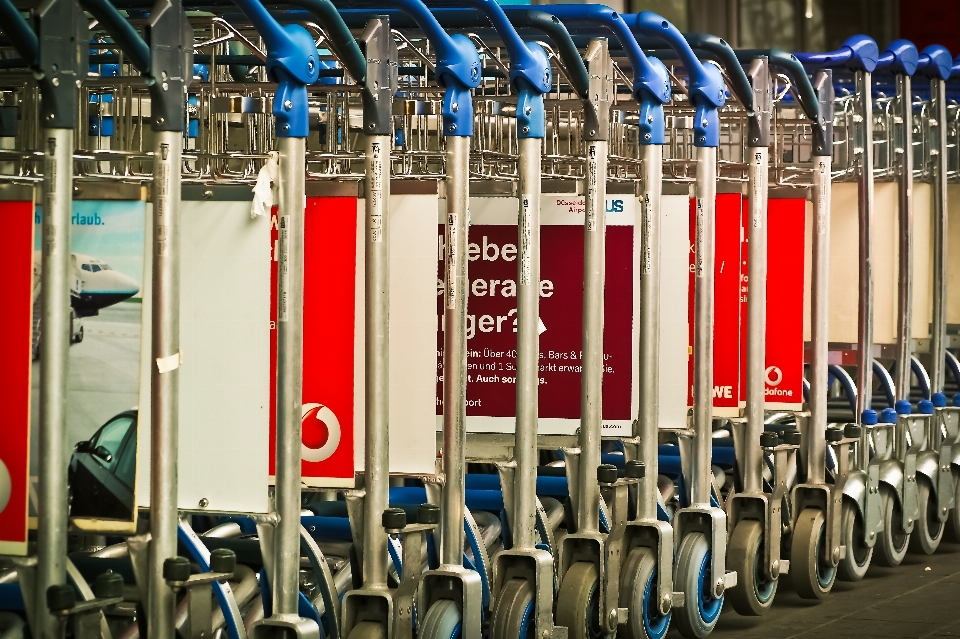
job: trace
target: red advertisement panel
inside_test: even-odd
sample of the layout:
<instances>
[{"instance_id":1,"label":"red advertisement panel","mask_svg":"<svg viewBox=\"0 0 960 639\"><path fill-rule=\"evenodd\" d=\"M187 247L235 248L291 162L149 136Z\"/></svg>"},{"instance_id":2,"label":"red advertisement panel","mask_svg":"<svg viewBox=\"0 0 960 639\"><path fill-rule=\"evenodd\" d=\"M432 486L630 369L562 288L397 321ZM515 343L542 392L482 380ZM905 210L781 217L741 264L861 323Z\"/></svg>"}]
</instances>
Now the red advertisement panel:
<instances>
[{"instance_id":1,"label":"red advertisement panel","mask_svg":"<svg viewBox=\"0 0 960 639\"><path fill-rule=\"evenodd\" d=\"M328 480L341 484L354 478L354 409L357 236L357 197L316 197L307 199L305 224L304 277L303 397L302 472L305 483L321 486ZM277 364L276 323L277 319L277 278L279 225L276 208L273 212L272 235L274 250L271 277L271 367L274 381ZM276 393L275 384L271 384L270 475L275 475Z\"/></svg>"},{"instance_id":2,"label":"red advertisement panel","mask_svg":"<svg viewBox=\"0 0 960 639\"><path fill-rule=\"evenodd\" d=\"M766 306L765 362L765 401L768 409L799 409L803 401L803 322L805 223L806 200L801 198L770 198L768 202ZM744 230L741 320L741 354L744 364L741 376L741 401L745 401L748 279L748 205L744 198L743 226Z\"/></svg>"},{"instance_id":3,"label":"red advertisement panel","mask_svg":"<svg viewBox=\"0 0 960 639\"><path fill-rule=\"evenodd\" d=\"M739 413L740 383L740 350L739 346L740 310L741 220L743 207L741 194L734 193L724 193L716 195L715 232L713 390L714 413L718 415L731 415ZM693 375L694 307L695 292L696 199L690 199L690 271L688 295L689 303L689 337L690 353L688 369L688 404L692 405Z\"/></svg>"},{"instance_id":4,"label":"red advertisement panel","mask_svg":"<svg viewBox=\"0 0 960 639\"><path fill-rule=\"evenodd\" d=\"M0 202L0 217L4 230L0 237L0 251L5 259L6 305L0 316L0 361L2 365L0 380L0 404L3 408L2 444L0 448L0 554L22 554L26 553L28 516L29 455L32 323L34 275L35 270L33 244L34 211L32 201L12 202Z\"/></svg>"},{"instance_id":5,"label":"red advertisement panel","mask_svg":"<svg viewBox=\"0 0 960 639\"><path fill-rule=\"evenodd\" d=\"M475 224L469 228L468 267L469 288L467 328L468 348L467 417L513 417L516 413L516 390L517 225ZM584 226L580 225L545 225L541 229L540 320L540 363L539 418L579 420L580 414ZM633 226L609 226L606 230L606 265L605 270L603 420L631 420L633 295ZM439 226L437 310L441 321L437 336L437 415L442 415L443 291L444 226Z\"/></svg>"}]
</instances>

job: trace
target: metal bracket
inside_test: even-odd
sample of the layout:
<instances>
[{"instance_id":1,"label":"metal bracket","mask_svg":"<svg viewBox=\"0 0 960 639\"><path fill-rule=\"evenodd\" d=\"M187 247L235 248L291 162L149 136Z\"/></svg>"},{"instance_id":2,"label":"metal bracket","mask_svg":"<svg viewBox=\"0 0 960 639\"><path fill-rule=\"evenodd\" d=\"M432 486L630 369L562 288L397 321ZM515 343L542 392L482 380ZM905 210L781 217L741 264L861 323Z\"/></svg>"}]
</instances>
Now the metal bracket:
<instances>
[{"instance_id":1,"label":"metal bracket","mask_svg":"<svg viewBox=\"0 0 960 639\"><path fill-rule=\"evenodd\" d=\"M601 581L599 596L600 625L608 633L614 633L618 624L619 611L613 606L619 604L619 555L612 557L607 543L609 536L599 532L587 531L579 531L565 536L560 543L559 553L561 570L559 576L561 584L568 569L575 563L582 561L594 563L598 569L598 574ZM615 567L608 564L611 558L615 560Z\"/></svg>"},{"instance_id":2,"label":"metal bracket","mask_svg":"<svg viewBox=\"0 0 960 639\"><path fill-rule=\"evenodd\" d=\"M710 543L711 571L714 580L713 589L714 597L718 598L723 595L724 590L737 584L737 572L727 572L725 564L727 535L726 514L722 509L703 505L694 505L689 507L678 510L674 517L674 539L677 553L686 534L697 531L705 533Z\"/></svg>"},{"instance_id":3,"label":"metal bracket","mask_svg":"<svg viewBox=\"0 0 960 639\"><path fill-rule=\"evenodd\" d=\"M274 615L268 618L257 621L251 629L251 639L321 639L319 626L312 620L302 618L296 615Z\"/></svg>"},{"instance_id":4,"label":"metal bracket","mask_svg":"<svg viewBox=\"0 0 960 639\"><path fill-rule=\"evenodd\" d=\"M591 41L584 57L587 67L589 78L589 85L588 96L583 102L583 124L582 131L583 139L587 141L600 141L608 139L609 131L609 108L612 90L613 69L606 38L596 38Z\"/></svg>"},{"instance_id":5,"label":"metal bracket","mask_svg":"<svg viewBox=\"0 0 960 639\"><path fill-rule=\"evenodd\" d=\"M386 639L394 639L394 625L393 621L396 617L395 591L388 589L369 590L365 589L357 589L346 592L342 600L341 619L341 637L348 637L351 631L357 623L365 621L372 621L382 624L386 629Z\"/></svg>"},{"instance_id":6,"label":"metal bracket","mask_svg":"<svg viewBox=\"0 0 960 639\"><path fill-rule=\"evenodd\" d=\"M825 522L826 542L823 546L822 560L828 561L835 566L841 558L840 544L841 532L840 526L841 518L842 492L833 490L833 486L823 483L807 483L794 486L791 502L794 506L793 517L793 525L795 530L797 518L804 509L811 506L819 508L824 514Z\"/></svg>"},{"instance_id":7,"label":"metal bracket","mask_svg":"<svg viewBox=\"0 0 960 639\"><path fill-rule=\"evenodd\" d=\"M747 123L748 137L746 146L755 148L762 147L769 147L770 139L770 127L773 103L771 80L767 56L760 56L754 59L747 73L751 83L753 95L753 113L748 112Z\"/></svg>"},{"instance_id":8,"label":"metal bracket","mask_svg":"<svg viewBox=\"0 0 960 639\"><path fill-rule=\"evenodd\" d=\"M553 625L554 559L547 551L539 549L512 549L500 552L494 561L492 598L495 602L505 582L513 578L523 578L531 583L534 593L535 615L535 638L564 639L567 634L567 628Z\"/></svg>"},{"instance_id":9,"label":"metal bracket","mask_svg":"<svg viewBox=\"0 0 960 639\"><path fill-rule=\"evenodd\" d=\"M433 524L409 524L401 530L402 554L402 579L395 595L394 639L412 639L413 635L414 612L416 608L416 601L423 575L422 567L425 562L424 549L427 534L431 533L437 526Z\"/></svg>"},{"instance_id":10,"label":"metal bracket","mask_svg":"<svg viewBox=\"0 0 960 639\"><path fill-rule=\"evenodd\" d=\"M435 570L430 570L423 575L419 610L427 611L432 604L441 599L450 599L456 602L461 612L462 618L461 633L462 639L481 639L481 609L482 585L479 573L459 565L442 565Z\"/></svg>"},{"instance_id":11,"label":"metal bracket","mask_svg":"<svg viewBox=\"0 0 960 639\"><path fill-rule=\"evenodd\" d=\"M391 135L393 131L392 108L392 101L398 87L398 49L390 30L389 17L383 16L370 20L359 39L359 43L363 46L366 59L366 77L360 90L363 103L363 129L365 134L371 136Z\"/></svg>"},{"instance_id":12,"label":"metal bracket","mask_svg":"<svg viewBox=\"0 0 960 639\"><path fill-rule=\"evenodd\" d=\"M86 77L88 70L89 35L83 13L76 0L54 0L41 3L37 10L35 21L39 44L39 56L37 68L41 76L39 83L41 89L40 124L46 128L61 128L72 129L76 127L77 121L80 82ZM73 28L72 37L65 37L64 30Z\"/></svg>"}]
</instances>

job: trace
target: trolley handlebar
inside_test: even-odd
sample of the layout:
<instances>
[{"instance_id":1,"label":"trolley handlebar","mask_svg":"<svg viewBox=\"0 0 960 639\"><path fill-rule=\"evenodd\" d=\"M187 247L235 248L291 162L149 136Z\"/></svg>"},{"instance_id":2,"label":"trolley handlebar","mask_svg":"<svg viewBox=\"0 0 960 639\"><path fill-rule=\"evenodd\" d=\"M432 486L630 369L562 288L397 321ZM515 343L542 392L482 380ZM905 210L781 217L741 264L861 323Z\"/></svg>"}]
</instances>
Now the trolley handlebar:
<instances>
[{"instance_id":1,"label":"trolley handlebar","mask_svg":"<svg viewBox=\"0 0 960 639\"><path fill-rule=\"evenodd\" d=\"M800 61L791 53L776 49L750 49L748 50L736 50L736 57L742 61L750 61L761 56L767 56L770 66L786 74L794 84L800 106L809 120L817 122L820 110L818 97L809 77Z\"/></svg>"},{"instance_id":2,"label":"trolley handlebar","mask_svg":"<svg viewBox=\"0 0 960 639\"><path fill-rule=\"evenodd\" d=\"M683 35L691 47L704 52L723 67L731 83L730 89L736 97L748 111L752 111L754 107L753 89L749 80L733 49L722 39L714 35L698 33L690 33Z\"/></svg>"},{"instance_id":3,"label":"trolley handlebar","mask_svg":"<svg viewBox=\"0 0 960 639\"><path fill-rule=\"evenodd\" d=\"M876 69L886 71L898 75L904 75L913 76L917 70L919 54L915 45L909 41L901 39L891 43L878 58Z\"/></svg>"},{"instance_id":4,"label":"trolley handlebar","mask_svg":"<svg viewBox=\"0 0 960 639\"><path fill-rule=\"evenodd\" d=\"M953 63L950 52L944 47L940 45L930 45L924 49L920 54L917 66L917 70L920 74L932 79L946 80L950 77Z\"/></svg>"},{"instance_id":5,"label":"trolley handlebar","mask_svg":"<svg viewBox=\"0 0 960 639\"><path fill-rule=\"evenodd\" d=\"M535 29L547 35L556 47L568 78L575 93L582 98L588 93L589 77L587 70L579 51L564 24L555 16L538 9L516 6L504 5L503 10L515 27Z\"/></svg>"},{"instance_id":6,"label":"trolley handlebar","mask_svg":"<svg viewBox=\"0 0 960 639\"><path fill-rule=\"evenodd\" d=\"M364 84L366 77L366 59L357 42L337 9L330 0L289 0L290 4L297 6L310 12L325 30L330 39L330 44L351 77L359 84Z\"/></svg>"},{"instance_id":7,"label":"trolley handlebar","mask_svg":"<svg viewBox=\"0 0 960 639\"><path fill-rule=\"evenodd\" d=\"M32 67L38 63L39 55L39 39L34 31L23 17L19 10L14 6L11 0L0 0L0 19L3 25L10 25L2 30L12 43L19 55L27 61L28 65Z\"/></svg>"},{"instance_id":8,"label":"trolley handlebar","mask_svg":"<svg viewBox=\"0 0 960 639\"><path fill-rule=\"evenodd\" d=\"M879 56L879 50L875 41L867 35L856 35L847 39L837 51L823 53L795 53L796 56L804 65L817 68L823 67L844 68L855 71L864 71L872 73L876 67Z\"/></svg>"},{"instance_id":9,"label":"trolley handlebar","mask_svg":"<svg viewBox=\"0 0 960 639\"><path fill-rule=\"evenodd\" d=\"M80 0L80 4L96 18L107 30L138 71L146 75L150 73L151 67L151 57L150 48L124 16L107 0Z\"/></svg>"}]
</instances>

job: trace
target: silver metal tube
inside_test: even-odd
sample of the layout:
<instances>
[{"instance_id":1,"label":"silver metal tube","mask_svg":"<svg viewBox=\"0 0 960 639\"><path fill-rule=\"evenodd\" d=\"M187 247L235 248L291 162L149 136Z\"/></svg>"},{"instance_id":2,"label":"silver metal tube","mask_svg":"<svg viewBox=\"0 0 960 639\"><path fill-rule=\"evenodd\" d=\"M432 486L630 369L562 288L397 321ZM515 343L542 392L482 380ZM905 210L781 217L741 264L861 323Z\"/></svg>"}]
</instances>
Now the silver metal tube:
<instances>
[{"instance_id":1,"label":"silver metal tube","mask_svg":"<svg viewBox=\"0 0 960 639\"><path fill-rule=\"evenodd\" d=\"M280 157L279 202L279 242L277 332L277 407L275 505L279 518L275 541L275 575L272 583L275 615L297 614L299 586L301 488L302 349L303 339L303 255L305 188L305 138L281 137L276 140Z\"/></svg>"},{"instance_id":2,"label":"silver metal tube","mask_svg":"<svg viewBox=\"0 0 960 639\"><path fill-rule=\"evenodd\" d=\"M605 202L608 141L586 142L587 158L585 188L584 269L582 337L581 411L579 443L580 447L579 468L580 495L577 507L578 532L594 532L599 530L599 486L596 474L601 460L602 410L604 282L605 268Z\"/></svg>"},{"instance_id":3,"label":"silver metal tube","mask_svg":"<svg viewBox=\"0 0 960 639\"><path fill-rule=\"evenodd\" d=\"M690 484L690 505L709 505L710 492L712 415L713 399L713 350L715 233L714 228L716 201L716 179L717 147L697 147L696 195L694 330L693 428L695 432L693 465Z\"/></svg>"},{"instance_id":4,"label":"silver metal tube","mask_svg":"<svg viewBox=\"0 0 960 639\"><path fill-rule=\"evenodd\" d=\"M913 295L913 199L912 106L911 77L906 75L896 75L897 112L903 122L897 128L895 151L898 173L899 235L897 343L897 373L895 383L898 399L909 399L911 376L911 350Z\"/></svg>"},{"instance_id":5,"label":"silver metal tube","mask_svg":"<svg viewBox=\"0 0 960 639\"><path fill-rule=\"evenodd\" d=\"M389 505L389 244L387 232L391 142L390 136L368 136L365 163L366 188L365 207L366 218L365 259L365 471L363 586L367 588L385 587L387 583L387 535L380 525L382 513Z\"/></svg>"},{"instance_id":6,"label":"silver metal tube","mask_svg":"<svg viewBox=\"0 0 960 639\"><path fill-rule=\"evenodd\" d=\"M931 101L935 111L935 117L938 124L937 131L931 137L934 141L930 159L933 176L933 218L932 222L933 248L933 310L931 344L931 361L930 372L932 393L942 392L944 387L944 378L946 339L947 280L946 263L948 222L947 217L947 175L948 167L947 144L947 110L944 80L934 79L931 82Z\"/></svg>"},{"instance_id":7,"label":"silver metal tube","mask_svg":"<svg viewBox=\"0 0 960 639\"><path fill-rule=\"evenodd\" d=\"M174 594L164 581L162 571L164 560L177 555L177 530L179 519L177 502L178 486L177 464L178 446L179 367L180 251L180 196L182 133L177 131L155 132L153 203L151 410L151 457L150 524L151 540L149 552L148 634L158 639L173 639L175 633Z\"/></svg>"},{"instance_id":8,"label":"silver metal tube","mask_svg":"<svg viewBox=\"0 0 960 639\"><path fill-rule=\"evenodd\" d=\"M38 506L36 602L36 634L45 639L53 639L60 636L60 621L52 615L44 604L48 587L66 583L67 530L68 526L67 475L69 449L66 439L66 395L69 364L70 314L70 224L72 197L74 129L44 129L44 160L41 287L42 309L41 313L40 420L39 442Z\"/></svg>"},{"instance_id":9,"label":"silver metal tube","mask_svg":"<svg viewBox=\"0 0 960 639\"><path fill-rule=\"evenodd\" d=\"M514 456L517 464L514 489L513 538L515 547L521 549L535 548L538 406L539 352L540 240L541 147L542 138L524 138L519 140L520 195L518 225L518 283L517 384L516 388L517 410Z\"/></svg>"},{"instance_id":10,"label":"silver metal tube","mask_svg":"<svg viewBox=\"0 0 960 639\"><path fill-rule=\"evenodd\" d=\"M745 493L762 492L762 463L761 450L757 444L764 428L765 376L766 285L767 281L767 247L768 147L753 147L748 149L750 154L749 167L749 207L750 211L748 237L748 277L746 371L746 444L743 448L744 455L743 478Z\"/></svg>"},{"instance_id":11,"label":"silver metal tube","mask_svg":"<svg viewBox=\"0 0 960 639\"><path fill-rule=\"evenodd\" d=\"M857 113L859 134L857 138L858 153L855 160L858 174L859 250L858 342L857 413L855 422L860 423L862 412L871 407L873 380L873 331L874 293L872 263L872 226L874 206L873 170L873 135L871 81L871 73L859 70L856 74ZM865 469L869 461L869 449L865 428L859 449L861 467Z\"/></svg>"},{"instance_id":12,"label":"silver metal tube","mask_svg":"<svg viewBox=\"0 0 960 639\"><path fill-rule=\"evenodd\" d=\"M811 339L812 345L810 401L811 415L809 431L806 435L806 454L807 482L821 484L824 480L825 454L825 432L827 424L828 372L829 282L831 164L832 158L828 156L816 156L813 174L813 228L811 280Z\"/></svg>"},{"instance_id":13,"label":"silver metal tube","mask_svg":"<svg viewBox=\"0 0 960 639\"><path fill-rule=\"evenodd\" d=\"M659 489L657 485L658 463L659 395L660 270L660 217L662 186L662 165L663 147L659 145L644 145L641 165L643 194L640 224L641 233L640 244L641 249L639 339L639 385L640 403L635 435L640 441L639 459L645 464L645 472L640 487L638 516L643 519L656 519Z\"/></svg>"},{"instance_id":14,"label":"silver metal tube","mask_svg":"<svg viewBox=\"0 0 960 639\"><path fill-rule=\"evenodd\" d=\"M447 216L445 232L445 285L443 376L443 467L445 478L442 496L442 520L441 563L449 565L461 565L464 539L463 527L465 487L466 374L467 256L470 137L446 137L446 206Z\"/></svg>"}]
</instances>

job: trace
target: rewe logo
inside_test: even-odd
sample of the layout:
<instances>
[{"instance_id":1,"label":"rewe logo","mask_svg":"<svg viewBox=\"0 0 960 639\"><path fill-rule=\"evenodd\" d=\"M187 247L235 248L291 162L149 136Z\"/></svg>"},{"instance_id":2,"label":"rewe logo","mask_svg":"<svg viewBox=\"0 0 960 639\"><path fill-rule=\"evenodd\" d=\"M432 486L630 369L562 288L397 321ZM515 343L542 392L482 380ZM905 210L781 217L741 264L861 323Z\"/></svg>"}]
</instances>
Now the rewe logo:
<instances>
[{"instance_id":1,"label":"rewe logo","mask_svg":"<svg viewBox=\"0 0 960 639\"><path fill-rule=\"evenodd\" d=\"M302 405L302 432L301 457L303 461L312 462L320 462L329 459L338 448L341 437L341 429L339 421L331 409L321 404L315 403L308 403Z\"/></svg>"}]
</instances>

